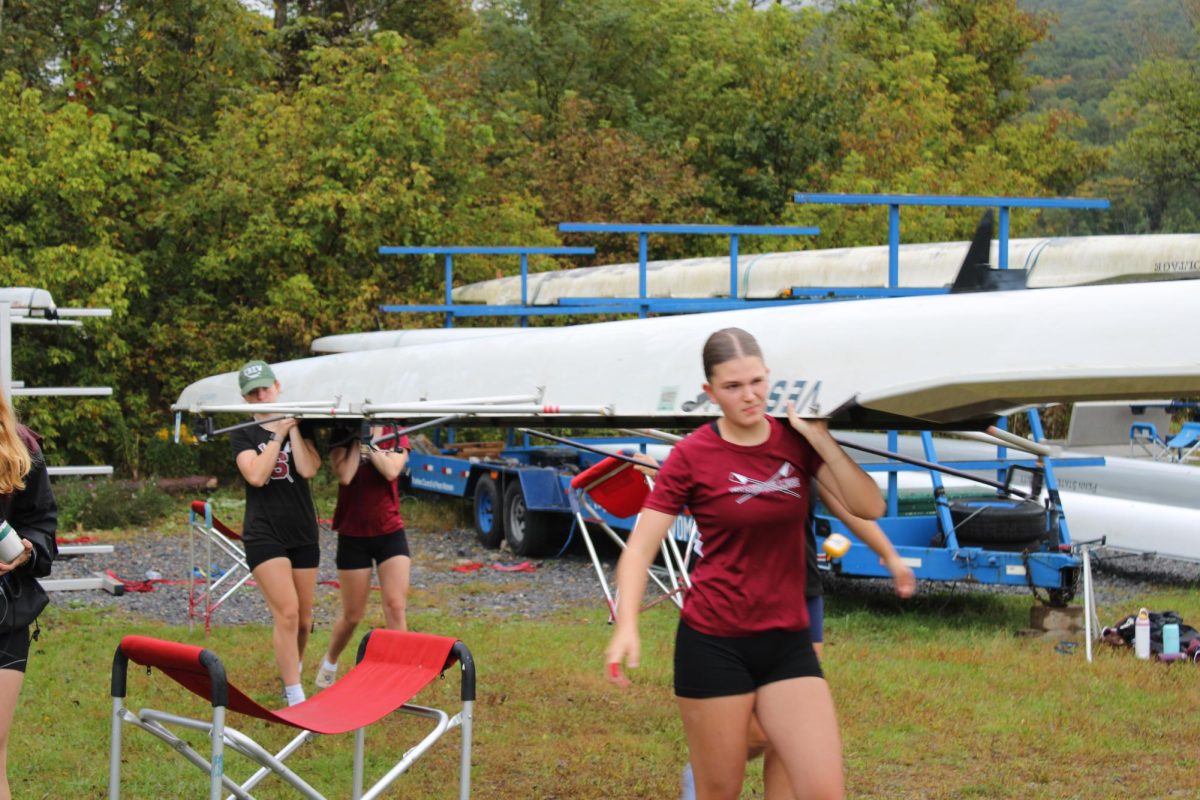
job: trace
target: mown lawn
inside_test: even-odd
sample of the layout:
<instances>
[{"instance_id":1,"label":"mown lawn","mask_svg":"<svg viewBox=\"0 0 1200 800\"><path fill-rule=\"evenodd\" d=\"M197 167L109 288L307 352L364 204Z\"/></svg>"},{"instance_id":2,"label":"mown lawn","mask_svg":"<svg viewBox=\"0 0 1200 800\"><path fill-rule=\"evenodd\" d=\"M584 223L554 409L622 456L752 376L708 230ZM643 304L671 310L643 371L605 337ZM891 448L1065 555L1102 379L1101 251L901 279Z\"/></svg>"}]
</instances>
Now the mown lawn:
<instances>
[{"instance_id":1,"label":"mown lawn","mask_svg":"<svg viewBox=\"0 0 1200 800\"><path fill-rule=\"evenodd\" d=\"M839 708L852 798L1076 798L1195 797L1200 773L1200 667L1137 662L1130 653L1098 648L1096 662L1086 663L1081 639L1075 654L1055 652L1057 640L1014 636L1027 622L1030 598L928 589L908 604L854 589L829 598L825 665ZM602 652L609 634L603 610L593 605L543 621L449 618L434 612L415 612L413 628L458 637L472 647L479 673L473 796L484 798L674 798L686 749L670 690L670 659L676 613L662 605L644 615L644 661L628 691L614 690L602 676ZM121 636L131 632L204 643L223 657L236 682L266 704L275 705L277 692L266 626L217 627L207 640L175 627L133 621L122 613L50 608L46 613L14 725L9 769L16 798L106 797L112 653ZM127 726L123 769L125 798L200 797L206 792L205 778L157 740ZM389 797L456 798L456 733L400 778ZM349 797L351 737L325 737L294 762L329 797ZM129 705L200 714L206 707L162 676L131 669ZM367 750L398 752L417 740L425 723L405 716L371 731ZM1188 621L1200 620L1200 593L1189 587L1168 589L1137 601L1156 609L1178 609ZM457 674L448 674L419 698L425 704L448 708L457 699ZM235 726L278 746L288 737L254 721L237 718ZM239 779L253 771L238 755L230 754L226 771ZM744 797L761 797L761 778L752 767ZM268 779L256 797L292 797ZM1110 622L1132 609L1101 609L1101 621ZM372 756L367 776L378 775L389 761ZM315 634L308 660L321 651L327 632Z\"/></svg>"}]
</instances>

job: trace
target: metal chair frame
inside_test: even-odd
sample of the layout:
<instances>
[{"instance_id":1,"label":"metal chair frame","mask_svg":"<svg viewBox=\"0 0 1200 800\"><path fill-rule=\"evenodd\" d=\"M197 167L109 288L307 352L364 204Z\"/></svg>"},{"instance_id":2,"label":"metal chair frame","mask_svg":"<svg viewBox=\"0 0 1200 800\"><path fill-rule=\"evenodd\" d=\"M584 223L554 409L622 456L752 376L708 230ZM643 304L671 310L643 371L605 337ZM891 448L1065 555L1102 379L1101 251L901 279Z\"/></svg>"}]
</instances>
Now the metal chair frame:
<instances>
[{"instance_id":1,"label":"metal chair frame","mask_svg":"<svg viewBox=\"0 0 1200 800\"><path fill-rule=\"evenodd\" d=\"M251 738L226 723L231 697L239 692L228 682L224 665L210 650L201 650L197 666L207 670L212 708L212 719L193 718L155 709L129 710L125 705L129 656L123 651L125 639L114 655L111 686L112 704L109 780L109 800L119 800L122 736L123 725L128 724L145 731L164 741L187 761L209 775L209 800L219 800L225 792L240 800L254 800L250 792L268 775L277 775L301 796L314 800L326 800L324 796L283 762L319 734L303 729L280 750L273 754ZM456 661L461 665L461 710L452 716L445 711L407 702L384 713L401 712L434 720L434 728L404 754L382 777L364 792L365 726L355 729L351 798L355 800L375 800L443 735L456 728L463 730L459 770L460 800L469 798L475 688L475 670L472 655L463 642L454 642L450 658L439 673ZM225 749L235 751L260 766L258 770L240 784L225 774ZM208 759L169 729L168 725L203 732L212 742ZM422 636L389 630L373 630L363 637L357 658L362 664L371 636L398 637ZM295 726L291 721L269 720ZM342 680L348 680L354 672L353 668ZM196 687L187 687L199 695Z\"/></svg>"},{"instance_id":2,"label":"metal chair frame","mask_svg":"<svg viewBox=\"0 0 1200 800\"><path fill-rule=\"evenodd\" d=\"M205 636L210 632L213 614L230 596L250 580L252 576L240 538L232 538L225 530L232 531L214 518L210 502L194 501L189 510L189 599L188 614L189 634L193 629L195 618L203 612ZM223 573L213 580L214 548L221 558L229 562ZM204 555L203 566L197 563L196 537L202 538ZM204 576L203 589L198 588L197 571ZM214 601L215 592L221 593ZM203 514L197 507L202 505Z\"/></svg>"}]
</instances>

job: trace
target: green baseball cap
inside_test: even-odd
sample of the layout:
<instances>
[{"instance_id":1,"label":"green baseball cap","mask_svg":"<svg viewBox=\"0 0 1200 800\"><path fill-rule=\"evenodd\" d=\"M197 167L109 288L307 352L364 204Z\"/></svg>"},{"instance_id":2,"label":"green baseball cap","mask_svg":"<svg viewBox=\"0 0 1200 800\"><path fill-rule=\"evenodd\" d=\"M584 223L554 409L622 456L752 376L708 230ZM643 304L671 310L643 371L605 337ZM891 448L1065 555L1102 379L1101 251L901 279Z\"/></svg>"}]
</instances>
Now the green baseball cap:
<instances>
[{"instance_id":1,"label":"green baseball cap","mask_svg":"<svg viewBox=\"0 0 1200 800\"><path fill-rule=\"evenodd\" d=\"M275 383L276 379L271 367L263 360L252 360L245 364L239 371L238 376L240 393L244 396L259 388L271 386Z\"/></svg>"}]
</instances>

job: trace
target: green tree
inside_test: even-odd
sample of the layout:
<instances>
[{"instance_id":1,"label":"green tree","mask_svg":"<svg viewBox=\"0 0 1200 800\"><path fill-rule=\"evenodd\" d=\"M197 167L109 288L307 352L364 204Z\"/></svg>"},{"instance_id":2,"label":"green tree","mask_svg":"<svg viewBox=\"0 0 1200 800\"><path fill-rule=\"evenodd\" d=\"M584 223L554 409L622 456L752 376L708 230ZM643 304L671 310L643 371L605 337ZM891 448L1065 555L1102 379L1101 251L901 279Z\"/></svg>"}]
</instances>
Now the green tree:
<instances>
[{"instance_id":1,"label":"green tree","mask_svg":"<svg viewBox=\"0 0 1200 800\"><path fill-rule=\"evenodd\" d=\"M276 28L281 30L291 23L308 16L330 21L335 35L342 36L354 32L366 34L384 30L397 32L416 42L432 44L441 39L455 36L460 30L474 23L469 0L290 0L276 0L274 22Z\"/></svg>"},{"instance_id":2,"label":"green tree","mask_svg":"<svg viewBox=\"0 0 1200 800\"><path fill-rule=\"evenodd\" d=\"M103 68L91 107L108 115L116 124L117 135L134 146L158 152L171 166L173 175L187 172L185 141L212 135L218 111L226 105L240 103L247 93L270 78L273 64L264 43L265 20L244 8L237 0L126 0L113 8L105 23L111 32L102 38L104 51L98 56Z\"/></svg>"},{"instance_id":3,"label":"green tree","mask_svg":"<svg viewBox=\"0 0 1200 800\"><path fill-rule=\"evenodd\" d=\"M139 217L155 187L160 158L143 150L126 150L115 139L112 120L74 103L52 108L38 90L21 88L21 78L11 71L0 80L0 285L40 287L49 290L61 307L112 307L112 321L98 321L77 332L71 329L23 329L14 346L15 375L39 386L111 385L129 372L138 354L131 348L129 322L133 308L147 297L144 266L132 245L138 234ZM121 430L125 413L145 409L145 397L125 387L113 400L18 400L18 410L32 425L49 436L48 451L71 459L94 461L127 455Z\"/></svg>"},{"instance_id":4,"label":"green tree","mask_svg":"<svg viewBox=\"0 0 1200 800\"><path fill-rule=\"evenodd\" d=\"M529 131L544 140L554 138L561 132L563 105L572 96L586 100L596 120L628 128L637 112L634 86L647 80L655 51L648 33L648 11L661 3L642 4L628 0L492 0L484 5L481 17L484 40L494 56L484 77L485 97L496 107L509 108L538 121Z\"/></svg>"},{"instance_id":5,"label":"green tree","mask_svg":"<svg viewBox=\"0 0 1200 800\"><path fill-rule=\"evenodd\" d=\"M496 191L483 160L493 136L486 126L457 127L454 107L440 108L430 100L403 38L383 32L367 44L351 49L323 48L313 51L309 72L294 93L262 92L243 107L223 111L215 137L193 149L197 180L171 200L156 225L161 241L152 265L152 281L180 289L150 321L146 362L167 367L140 376L147 381L161 375L160 397L169 401L187 382L255 356L271 359L303 356L312 337L334 331L375 327L378 303L440 295L440 270L376 253L382 244L506 243L541 239L531 203L519 193Z\"/></svg>"},{"instance_id":6,"label":"green tree","mask_svg":"<svg viewBox=\"0 0 1200 800\"><path fill-rule=\"evenodd\" d=\"M1045 32L1043 20L1017 11L1014 2L986 3L975 0L937 0L931 3L863 0L840 5L830 19L835 37L859 69L852 93L858 99L857 116L842 132L839 159L822 172L811 175L814 186L834 192L1009 195L1057 195L1069 193L1099 171L1104 152L1075 142L1070 135L1080 121L1068 111L1027 117L1029 80L1024 75L1021 56ZM794 211L793 219L822 226L821 246L880 243L884 217L881 209L835 207ZM933 241L969 237L979 212L932 207L905 209L903 231L905 241ZM1013 234L1029 230L1036 221L1034 214L1016 214L1013 219Z\"/></svg>"},{"instance_id":7,"label":"green tree","mask_svg":"<svg viewBox=\"0 0 1200 800\"><path fill-rule=\"evenodd\" d=\"M1116 173L1133 181L1141 200L1144 217L1144 229L1150 232L1194 230L1200 215L1200 68L1194 58L1186 59L1156 59L1141 63L1129 78L1119 84L1104 105L1115 126L1128 134L1116 146Z\"/></svg>"}]
</instances>

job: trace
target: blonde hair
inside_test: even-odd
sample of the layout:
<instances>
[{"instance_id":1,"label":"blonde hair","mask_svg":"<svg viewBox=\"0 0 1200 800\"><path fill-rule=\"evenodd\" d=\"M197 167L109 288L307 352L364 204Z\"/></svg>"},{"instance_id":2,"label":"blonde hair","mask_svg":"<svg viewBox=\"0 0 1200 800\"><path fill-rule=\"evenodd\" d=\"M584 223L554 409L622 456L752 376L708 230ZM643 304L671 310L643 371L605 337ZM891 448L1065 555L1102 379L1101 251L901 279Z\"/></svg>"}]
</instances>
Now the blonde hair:
<instances>
[{"instance_id":1,"label":"blonde hair","mask_svg":"<svg viewBox=\"0 0 1200 800\"><path fill-rule=\"evenodd\" d=\"M5 397L0 392L0 495L12 494L25 488L25 478L32 466L32 457L29 449L20 434L15 413Z\"/></svg>"}]
</instances>

